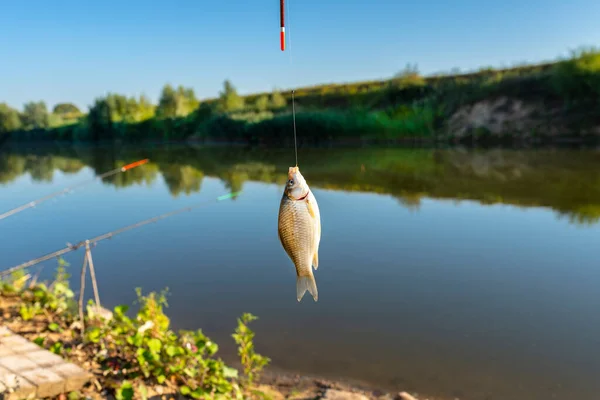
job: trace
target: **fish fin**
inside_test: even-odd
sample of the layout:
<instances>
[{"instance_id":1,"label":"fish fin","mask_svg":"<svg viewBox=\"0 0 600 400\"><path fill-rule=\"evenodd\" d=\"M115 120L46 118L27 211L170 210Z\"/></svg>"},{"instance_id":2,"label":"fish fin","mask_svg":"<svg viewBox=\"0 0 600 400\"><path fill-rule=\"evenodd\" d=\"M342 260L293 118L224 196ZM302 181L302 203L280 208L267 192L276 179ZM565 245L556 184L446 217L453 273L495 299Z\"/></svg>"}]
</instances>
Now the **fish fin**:
<instances>
[{"instance_id":1,"label":"fish fin","mask_svg":"<svg viewBox=\"0 0 600 400\"><path fill-rule=\"evenodd\" d=\"M315 302L318 300L318 292L315 279L312 273L308 276L297 276L296 288L297 290L297 299L299 303L307 290L312 296Z\"/></svg>"},{"instance_id":2,"label":"fish fin","mask_svg":"<svg viewBox=\"0 0 600 400\"><path fill-rule=\"evenodd\" d=\"M316 228L315 233L314 239L315 243L315 253L313 257L313 263L315 270L318 268L319 257L318 256L320 242L321 228L320 221L317 220Z\"/></svg>"},{"instance_id":3,"label":"fish fin","mask_svg":"<svg viewBox=\"0 0 600 400\"><path fill-rule=\"evenodd\" d=\"M319 261L318 259L319 241L320 243L321 230L320 215L316 199L314 199L314 194L310 193L306 200L307 204L308 211L313 219L315 224L314 237L314 253L312 261L313 266L315 270L317 270Z\"/></svg>"},{"instance_id":4,"label":"fish fin","mask_svg":"<svg viewBox=\"0 0 600 400\"><path fill-rule=\"evenodd\" d=\"M315 212L313 208L313 206L308 197L306 198L306 202L308 210L309 213L312 218L315 218Z\"/></svg>"}]
</instances>

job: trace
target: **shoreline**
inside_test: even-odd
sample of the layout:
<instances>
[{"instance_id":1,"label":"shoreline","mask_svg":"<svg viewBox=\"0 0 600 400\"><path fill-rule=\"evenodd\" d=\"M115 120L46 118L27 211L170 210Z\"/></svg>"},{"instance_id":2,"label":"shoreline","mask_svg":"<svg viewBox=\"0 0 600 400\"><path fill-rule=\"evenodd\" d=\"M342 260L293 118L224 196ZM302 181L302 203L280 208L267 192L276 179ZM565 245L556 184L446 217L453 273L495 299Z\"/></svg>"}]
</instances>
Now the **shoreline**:
<instances>
[{"instance_id":1,"label":"shoreline","mask_svg":"<svg viewBox=\"0 0 600 400\"><path fill-rule=\"evenodd\" d=\"M299 129L298 144L327 145L350 145L411 143L486 144L523 142L527 144L600 141L600 115L596 105L599 92L595 84L600 76L600 50L582 48L567 58L561 57L552 62L504 68L483 68L476 72L423 76L416 70L406 69L391 78L374 81L311 86L294 89L294 100L291 105L288 98L290 91L239 95L229 79L223 82L225 91L217 98L197 99L191 87L187 92L175 93L169 85L164 85L158 105L145 100L113 93L97 98L86 112L69 103L60 103L62 110L49 112L44 105L35 104L23 111L6 106L3 113L16 123L0 131L10 142L37 141L99 142L105 140L125 141L136 144L148 141L236 142L255 146L286 146L293 143L292 126ZM164 108L173 101L181 101L181 107ZM37 114L28 115L36 106L40 106ZM127 102L127 109L115 106Z\"/></svg>"},{"instance_id":2,"label":"shoreline","mask_svg":"<svg viewBox=\"0 0 600 400\"><path fill-rule=\"evenodd\" d=\"M93 353L86 349L79 330L77 320L68 327L63 329L50 328L60 316L54 315L50 312L35 316L27 321L19 316L20 310L26 303L18 294L6 294L0 292L0 326L4 327L32 342L56 354L56 343L60 343L58 355L64 359L82 368L92 375L92 379L78 394L78 398L95 399L115 399L115 385L124 382L102 371ZM416 400L424 399L435 400L450 400L429 396L419 397L419 394L402 392L392 393L378 388L368 383L344 378L333 379L309 375L302 375L293 371L287 371L268 366L261 374L260 378L256 383L255 389L261 391L267 399L276 400L290 399L297 400L319 399L328 400ZM186 399L191 397L184 396L171 386L158 384L146 385L149 399ZM237 362L228 365L242 371L241 363ZM68 394L66 393L57 397L62 400L66 399ZM143 398L136 394L133 399ZM43 346L38 342L43 337ZM63 350L67 345L69 350ZM113 313L105 309L104 312Z\"/></svg>"},{"instance_id":3,"label":"shoreline","mask_svg":"<svg viewBox=\"0 0 600 400\"><path fill-rule=\"evenodd\" d=\"M464 148L483 149L498 148L535 149L581 147L586 148L596 148L600 146L600 135L573 135L529 137L507 135L502 137L491 138L487 137L466 136L459 138L435 138L425 137L386 139L374 139L352 138L322 141L318 144L298 142L298 149L338 148L336 149L384 148ZM158 140L150 139L134 142L119 140L105 140L97 142L81 141L41 140L36 139L29 141L14 141L6 139L0 142L0 149L25 148L42 146L49 147L65 147L80 148L91 147L150 148L158 146L183 146L208 148L213 147L222 148L281 149L293 147L293 143L281 143L277 145L272 145L234 141L224 141L195 139L173 140Z\"/></svg>"}]
</instances>

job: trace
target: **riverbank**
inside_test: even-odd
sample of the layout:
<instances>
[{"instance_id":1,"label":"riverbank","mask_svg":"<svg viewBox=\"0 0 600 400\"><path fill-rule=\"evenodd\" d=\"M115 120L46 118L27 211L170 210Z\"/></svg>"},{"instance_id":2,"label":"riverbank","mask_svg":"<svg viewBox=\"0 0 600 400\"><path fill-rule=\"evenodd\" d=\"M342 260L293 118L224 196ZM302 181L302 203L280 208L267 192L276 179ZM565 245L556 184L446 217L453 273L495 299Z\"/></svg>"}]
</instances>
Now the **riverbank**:
<instances>
[{"instance_id":1,"label":"riverbank","mask_svg":"<svg viewBox=\"0 0 600 400\"><path fill-rule=\"evenodd\" d=\"M386 393L367 386L298 375L272 369L262 370L268 363L269 359L255 353L252 341L254 334L247 326L254 318L248 314L239 319L234 337L239 346L240 363L233 368L224 364L216 355L219 347L199 331L174 333L168 329L169 321L161 308L166 305L162 294L152 293L145 296L138 292L140 307L135 318L127 318L125 306L118 306L112 311L97 308L89 303L85 314L83 327L75 312L74 294L69 287L63 263L59 263L56 280L49 284L36 282L36 278L22 272L0 282L0 325L82 368L93 376L81 391L62 394L59 398L77 399L82 398L92 399L113 398L119 399L224 398L288 399L363 400L416 400L410 393Z\"/></svg>"},{"instance_id":2,"label":"riverbank","mask_svg":"<svg viewBox=\"0 0 600 400\"><path fill-rule=\"evenodd\" d=\"M289 99L291 92L239 95L231 83L226 80L221 98L197 100L191 91L181 87L176 91L166 85L158 105L149 104L147 99L139 99L113 94L98 99L86 114L67 103L69 114L49 114L40 103L29 108L38 112L27 118L7 106L0 108L0 133L8 134L10 141L49 141L94 142L105 140L117 140L139 144L148 141L176 141L241 143L254 146L287 146L292 144L291 126L296 122L299 146L345 143L389 143L428 142L459 143L548 142L570 140L599 142L600 134L600 110L598 103L600 76L600 52L593 49L574 53L572 57L551 63L503 69L484 68L474 73L422 77L416 70L408 69L387 80L296 89L295 121ZM39 115L39 121L28 126L19 123L20 119L29 121Z\"/></svg>"}]
</instances>

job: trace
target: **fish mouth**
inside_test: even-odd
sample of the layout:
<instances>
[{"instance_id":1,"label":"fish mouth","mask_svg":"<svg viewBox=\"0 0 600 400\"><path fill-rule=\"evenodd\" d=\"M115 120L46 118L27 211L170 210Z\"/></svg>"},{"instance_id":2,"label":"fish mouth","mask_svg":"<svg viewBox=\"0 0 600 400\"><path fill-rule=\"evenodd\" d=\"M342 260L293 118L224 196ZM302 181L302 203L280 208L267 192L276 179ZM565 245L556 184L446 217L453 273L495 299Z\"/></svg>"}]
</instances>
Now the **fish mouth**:
<instances>
[{"instance_id":1,"label":"fish mouth","mask_svg":"<svg viewBox=\"0 0 600 400\"><path fill-rule=\"evenodd\" d=\"M289 167L288 175L288 179L293 179L295 174L299 172L299 168L297 167Z\"/></svg>"}]
</instances>

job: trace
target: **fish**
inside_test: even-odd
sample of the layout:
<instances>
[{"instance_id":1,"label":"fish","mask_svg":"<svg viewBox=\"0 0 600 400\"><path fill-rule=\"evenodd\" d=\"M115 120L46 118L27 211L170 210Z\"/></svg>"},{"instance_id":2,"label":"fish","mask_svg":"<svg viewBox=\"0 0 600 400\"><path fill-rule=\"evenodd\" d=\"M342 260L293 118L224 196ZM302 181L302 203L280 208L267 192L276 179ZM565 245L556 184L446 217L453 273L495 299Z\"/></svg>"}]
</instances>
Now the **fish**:
<instances>
[{"instance_id":1,"label":"fish","mask_svg":"<svg viewBox=\"0 0 600 400\"><path fill-rule=\"evenodd\" d=\"M278 218L278 236L284 250L295 265L296 273L296 287L297 301L300 302L307 290L311 294L315 302L318 301L318 291L312 267L317 270L319 263L318 255L321 236L321 222L319 208L315 197L297 166L289 167L287 180L280 203Z\"/></svg>"}]
</instances>

